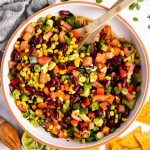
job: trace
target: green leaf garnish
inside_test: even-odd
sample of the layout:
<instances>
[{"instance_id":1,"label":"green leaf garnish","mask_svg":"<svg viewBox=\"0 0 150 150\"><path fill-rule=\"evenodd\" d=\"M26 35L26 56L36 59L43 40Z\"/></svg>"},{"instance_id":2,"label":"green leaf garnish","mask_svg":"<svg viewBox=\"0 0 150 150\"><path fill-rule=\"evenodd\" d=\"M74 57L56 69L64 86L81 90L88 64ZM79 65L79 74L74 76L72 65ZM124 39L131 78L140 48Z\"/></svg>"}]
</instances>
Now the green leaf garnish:
<instances>
[{"instance_id":1,"label":"green leaf garnish","mask_svg":"<svg viewBox=\"0 0 150 150\"><path fill-rule=\"evenodd\" d=\"M134 16L133 21L139 21L137 17L135 17Z\"/></svg>"},{"instance_id":2,"label":"green leaf garnish","mask_svg":"<svg viewBox=\"0 0 150 150\"><path fill-rule=\"evenodd\" d=\"M104 0L96 0L96 3L100 3Z\"/></svg>"}]
</instances>

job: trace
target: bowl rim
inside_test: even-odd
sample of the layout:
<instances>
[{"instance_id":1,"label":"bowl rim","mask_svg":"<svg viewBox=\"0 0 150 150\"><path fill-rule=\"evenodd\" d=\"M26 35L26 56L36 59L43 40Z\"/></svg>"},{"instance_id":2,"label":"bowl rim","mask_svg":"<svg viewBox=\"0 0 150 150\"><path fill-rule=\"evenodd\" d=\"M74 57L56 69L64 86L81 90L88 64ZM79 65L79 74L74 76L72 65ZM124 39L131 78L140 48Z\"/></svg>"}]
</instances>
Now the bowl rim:
<instances>
[{"instance_id":1,"label":"bowl rim","mask_svg":"<svg viewBox=\"0 0 150 150\"><path fill-rule=\"evenodd\" d=\"M30 132L24 128L22 124L20 123L15 115L12 110L9 104L9 102L6 95L8 95L7 94L4 89L5 84L4 83L3 75L4 67L4 63L5 57L9 48L9 46L11 43L14 37L22 27L26 24L34 17L46 10L57 6L69 4L77 4L90 5L98 7L106 10L110 9L106 7L99 4L93 2L77 1L71 1L69 2L57 3L46 7L37 12L32 15L19 26L12 35L8 42L6 46L2 60L1 67L2 87L2 92L8 108L11 114L15 120L18 125L33 138L41 143L42 143L45 145L51 146L55 148L59 148L67 150L79 149L90 148L100 146L107 143L113 139L110 138L101 143L95 144L97 145L89 146L84 146L81 148L73 148L69 147L69 148L57 146L50 144L38 138ZM148 55L145 47L142 41L139 36L134 29L127 20L126 20L122 17L119 15L117 15L117 19L118 18L127 25L136 37L142 48L144 53L148 68L147 69L147 77L146 88L143 95L143 99L141 99L142 103L141 101L138 112L134 115L125 127L113 136L113 138L117 137L118 136L124 132L133 122L136 118L140 111L148 94L147 93L148 89L149 89L148 85L150 84L150 63Z\"/></svg>"}]
</instances>

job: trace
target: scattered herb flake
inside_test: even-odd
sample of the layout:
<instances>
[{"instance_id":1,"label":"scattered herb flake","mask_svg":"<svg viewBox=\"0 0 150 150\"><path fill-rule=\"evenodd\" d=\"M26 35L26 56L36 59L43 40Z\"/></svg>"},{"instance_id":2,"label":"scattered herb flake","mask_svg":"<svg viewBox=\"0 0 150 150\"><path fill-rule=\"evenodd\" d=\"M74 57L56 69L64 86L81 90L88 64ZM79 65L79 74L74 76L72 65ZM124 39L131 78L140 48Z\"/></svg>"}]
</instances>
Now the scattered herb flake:
<instances>
[{"instance_id":1,"label":"scattered herb flake","mask_svg":"<svg viewBox=\"0 0 150 150\"><path fill-rule=\"evenodd\" d=\"M136 2L132 3L129 7L130 10L134 10L135 6L136 8L136 3L134 3Z\"/></svg>"},{"instance_id":2,"label":"scattered herb flake","mask_svg":"<svg viewBox=\"0 0 150 150\"><path fill-rule=\"evenodd\" d=\"M148 25L148 29L150 29L150 25Z\"/></svg>"},{"instance_id":3,"label":"scattered herb flake","mask_svg":"<svg viewBox=\"0 0 150 150\"><path fill-rule=\"evenodd\" d=\"M136 0L139 2L143 2L143 0Z\"/></svg>"},{"instance_id":4,"label":"scattered herb flake","mask_svg":"<svg viewBox=\"0 0 150 150\"><path fill-rule=\"evenodd\" d=\"M146 17L150 19L150 15L149 15Z\"/></svg>"},{"instance_id":5,"label":"scattered herb flake","mask_svg":"<svg viewBox=\"0 0 150 150\"><path fill-rule=\"evenodd\" d=\"M69 0L61 0L61 2L64 2Z\"/></svg>"},{"instance_id":6,"label":"scattered herb flake","mask_svg":"<svg viewBox=\"0 0 150 150\"><path fill-rule=\"evenodd\" d=\"M136 4L136 9L139 10L141 8L139 4L137 2Z\"/></svg>"},{"instance_id":7,"label":"scattered herb flake","mask_svg":"<svg viewBox=\"0 0 150 150\"><path fill-rule=\"evenodd\" d=\"M104 0L96 0L96 3L100 3Z\"/></svg>"},{"instance_id":8,"label":"scattered herb flake","mask_svg":"<svg viewBox=\"0 0 150 150\"><path fill-rule=\"evenodd\" d=\"M134 16L133 21L138 21L138 19L139 18L135 17Z\"/></svg>"}]
</instances>

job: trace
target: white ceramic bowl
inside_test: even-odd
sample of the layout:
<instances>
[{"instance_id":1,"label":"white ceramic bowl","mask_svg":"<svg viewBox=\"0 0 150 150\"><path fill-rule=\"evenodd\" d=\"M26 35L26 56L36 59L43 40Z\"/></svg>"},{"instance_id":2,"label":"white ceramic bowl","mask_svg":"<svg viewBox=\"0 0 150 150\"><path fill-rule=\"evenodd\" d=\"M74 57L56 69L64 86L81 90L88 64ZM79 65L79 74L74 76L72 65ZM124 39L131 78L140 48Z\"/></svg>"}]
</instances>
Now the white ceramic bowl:
<instances>
[{"instance_id":1,"label":"white ceramic bowl","mask_svg":"<svg viewBox=\"0 0 150 150\"><path fill-rule=\"evenodd\" d=\"M109 24L111 25L112 29L117 36L122 37L130 41L130 40L134 42L136 46L139 51L141 59L142 70L141 72L142 78L142 82L141 89L142 89L140 97L138 99L135 107L131 113L127 122L123 123L114 133L110 134L99 141L83 144L76 142L72 140L69 140L69 142L64 139L50 137L52 136L41 127L37 128L36 128L31 124L30 124L28 120L22 118L20 110L17 107L10 93L9 86L8 86L10 81L9 80L7 76L8 72L9 72L8 63L15 42L27 25L31 22L38 21L36 20L40 17L45 16L48 14L58 15L59 10L68 10L72 12L73 14L83 16L93 20L97 18L101 15L107 10L103 7L97 4L88 2L65 2L67 3L62 3L53 5L46 8L36 13L24 22L16 31L12 36L7 45L3 59L2 64L2 87L4 96L8 106L12 114L16 120L20 127L33 137L39 141L45 144L57 147L59 147L67 149L76 149L87 148L95 146L104 144L110 140L117 136L127 129L127 128L133 121L136 117L143 104L144 100L146 97L146 93L148 89L149 77L149 70L148 63L149 65L147 54L142 42L131 26L124 19L119 16L117 16L110 20Z\"/></svg>"}]
</instances>

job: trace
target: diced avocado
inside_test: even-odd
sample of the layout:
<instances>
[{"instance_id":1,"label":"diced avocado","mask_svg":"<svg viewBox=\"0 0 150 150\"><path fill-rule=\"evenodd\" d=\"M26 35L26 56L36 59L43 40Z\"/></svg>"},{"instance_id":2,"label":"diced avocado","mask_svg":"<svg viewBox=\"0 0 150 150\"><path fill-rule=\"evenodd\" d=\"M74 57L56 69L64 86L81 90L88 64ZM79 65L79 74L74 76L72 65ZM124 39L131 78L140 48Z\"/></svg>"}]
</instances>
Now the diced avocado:
<instances>
[{"instance_id":1,"label":"diced avocado","mask_svg":"<svg viewBox=\"0 0 150 150\"><path fill-rule=\"evenodd\" d=\"M21 115L23 115L23 118L27 118L30 114L29 111L27 111Z\"/></svg>"},{"instance_id":2,"label":"diced avocado","mask_svg":"<svg viewBox=\"0 0 150 150\"><path fill-rule=\"evenodd\" d=\"M120 92L117 86L113 88L115 89L114 90L116 94L119 94Z\"/></svg>"},{"instance_id":3,"label":"diced avocado","mask_svg":"<svg viewBox=\"0 0 150 150\"><path fill-rule=\"evenodd\" d=\"M80 114L88 114L88 108L79 108Z\"/></svg>"},{"instance_id":4,"label":"diced avocado","mask_svg":"<svg viewBox=\"0 0 150 150\"><path fill-rule=\"evenodd\" d=\"M105 43L105 40L103 39L101 40L100 41L100 49L105 52L106 52L106 51L108 47Z\"/></svg>"},{"instance_id":5,"label":"diced avocado","mask_svg":"<svg viewBox=\"0 0 150 150\"><path fill-rule=\"evenodd\" d=\"M35 127L39 127L40 126L38 122L37 121L33 119L33 120L30 121L31 124Z\"/></svg>"},{"instance_id":6,"label":"diced avocado","mask_svg":"<svg viewBox=\"0 0 150 150\"><path fill-rule=\"evenodd\" d=\"M91 120L84 114L79 114L79 115L83 120L85 122L91 122Z\"/></svg>"},{"instance_id":7,"label":"diced avocado","mask_svg":"<svg viewBox=\"0 0 150 150\"><path fill-rule=\"evenodd\" d=\"M19 97L21 94L19 90L15 89L12 93L13 98L15 99L19 99Z\"/></svg>"},{"instance_id":8,"label":"diced avocado","mask_svg":"<svg viewBox=\"0 0 150 150\"><path fill-rule=\"evenodd\" d=\"M44 74L45 73L48 71L48 63L44 64L41 68L41 70Z\"/></svg>"},{"instance_id":9,"label":"diced avocado","mask_svg":"<svg viewBox=\"0 0 150 150\"><path fill-rule=\"evenodd\" d=\"M39 103L43 102L43 98L38 96L36 99L37 101L37 103Z\"/></svg>"},{"instance_id":10,"label":"diced avocado","mask_svg":"<svg viewBox=\"0 0 150 150\"><path fill-rule=\"evenodd\" d=\"M89 84L84 84L83 87L83 91L80 95L80 96L87 97L88 97L90 93L90 88L91 90L92 86L89 82Z\"/></svg>"},{"instance_id":11,"label":"diced avocado","mask_svg":"<svg viewBox=\"0 0 150 150\"><path fill-rule=\"evenodd\" d=\"M77 110L80 108L80 103L75 103L74 105L73 103L73 107L76 111Z\"/></svg>"},{"instance_id":12,"label":"diced avocado","mask_svg":"<svg viewBox=\"0 0 150 150\"><path fill-rule=\"evenodd\" d=\"M69 75L63 75L62 77L61 75L61 80L64 81L69 78Z\"/></svg>"},{"instance_id":13,"label":"diced avocado","mask_svg":"<svg viewBox=\"0 0 150 150\"><path fill-rule=\"evenodd\" d=\"M40 72L41 70L41 68L37 63L34 67L35 72Z\"/></svg>"},{"instance_id":14,"label":"diced avocado","mask_svg":"<svg viewBox=\"0 0 150 150\"><path fill-rule=\"evenodd\" d=\"M79 82L85 83L84 82L86 81L86 77L81 74L80 74L79 78Z\"/></svg>"},{"instance_id":15,"label":"diced avocado","mask_svg":"<svg viewBox=\"0 0 150 150\"><path fill-rule=\"evenodd\" d=\"M70 103L70 99L68 99L68 101L67 99L63 105L62 113L63 112L64 113L69 109Z\"/></svg>"},{"instance_id":16,"label":"diced avocado","mask_svg":"<svg viewBox=\"0 0 150 150\"><path fill-rule=\"evenodd\" d=\"M96 101L92 103L92 111L98 110L99 108L99 103L100 102Z\"/></svg>"},{"instance_id":17,"label":"diced avocado","mask_svg":"<svg viewBox=\"0 0 150 150\"><path fill-rule=\"evenodd\" d=\"M37 75L33 76L34 81L37 82L38 82L40 77L38 76L40 75Z\"/></svg>"},{"instance_id":18,"label":"diced avocado","mask_svg":"<svg viewBox=\"0 0 150 150\"><path fill-rule=\"evenodd\" d=\"M135 107L136 101L136 99L128 100L124 98L122 100L123 105L124 104L131 110Z\"/></svg>"},{"instance_id":19,"label":"diced avocado","mask_svg":"<svg viewBox=\"0 0 150 150\"><path fill-rule=\"evenodd\" d=\"M10 80L14 78L14 76L10 71L8 74L8 77Z\"/></svg>"},{"instance_id":20,"label":"diced avocado","mask_svg":"<svg viewBox=\"0 0 150 150\"><path fill-rule=\"evenodd\" d=\"M21 97L22 101L26 101L30 100L30 97L25 94L24 93Z\"/></svg>"},{"instance_id":21,"label":"diced avocado","mask_svg":"<svg viewBox=\"0 0 150 150\"><path fill-rule=\"evenodd\" d=\"M48 31L52 29L50 25L48 24L47 24L43 26L42 29L43 30Z\"/></svg>"},{"instance_id":22,"label":"diced avocado","mask_svg":"<svg viewBox=\"0 0 150 150\"><path fill-rule=\"evenodd\" d=\"M90 43L87 48L87 53L91 53L92 49L92 45Z\"/></svg>"},{"instance_id":23,"label":"diced avocado","mask_svg":"<svg viewBox=\"0 0 150 150\"><path fill-rule=\"evenodd\" d=\"M48 71L49 69L51 71L56 65L56 63L52 61L51 61L48 67Z\"/></svg>"},{"instance_id":24,"label":"diced avocado","mask_svg":"<svg viewBox=\"0 0 150 150\"><path fill-rule=\"evenodd\" d=\"M37 22L40 22L45 23L46 22L46 18L44 17L40 17Z\"/></svg>"},{"instance_id":25,"label":"diced avocado","mask_svg":"<svg viewBox=\"0 0 150 150\"><path fill-rule=\"evenodd\" d=\"M74 126L73 129L73 131L78 132L79 132L79 129L78 128Z\"/></svg>"},{"instance_id":26,"label":"diced avocado","mask_svg":"<svg viewBox=\"0 0 150 150\"><path fill-rule=\"evenodd\" d=\"M72 27L74 25L75 21L75 17L73 16L68 16L67 15L66 20Z\"/></svg>"},{"instance_id":27,"label":"diced avocado","mask_svg":"<svg viewBox=\"0 0 150 150\"><path fill-rule=\"evenodd\" d=\"M105 135L101 132L99 132L95 135L95 139L98 140L102 139L104 136Z\"/></svg>"},{"instance_id":28,"label":"diced avocado","mask_svg":"<svg viewBox=\"0 0 150 150\"><path fill-rule=\"evenodd\" d=\"M66 41L69 46L71 42L71 39L67 36L66 35L64 36Z\"/></svg>"},{"instance_id":29,"label":"diced avocado","mask_svg":"<svg viewBox=\"0 0 150 150\"><path fill-rule=\"evenodd\" d=\"M46 24L50 25L51 29L53 28L53 21L54 20L48 19L46 23Z\"/></svg>"},{"instance_id":30,"label":"diced avocado","mask_svg":"<svg viewBox=\"0 0 150 150\"><path fill-rule=\"evenodd\" d=\"M95 119L94 117L94 124L98 126L102 126L103 122L103 119L101 118L96 117Z\"/></svg>"}]
</instances>

